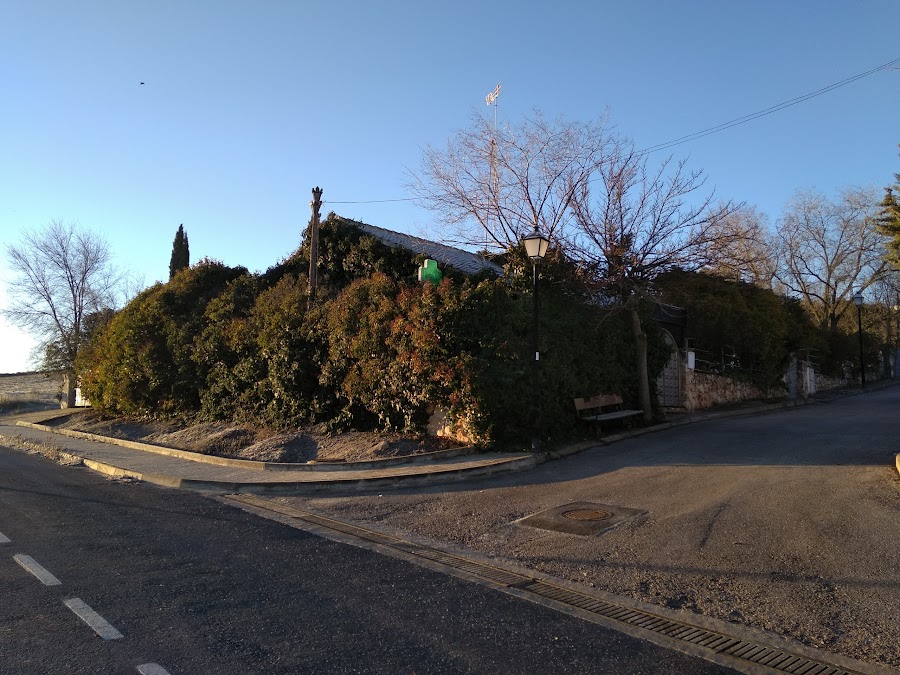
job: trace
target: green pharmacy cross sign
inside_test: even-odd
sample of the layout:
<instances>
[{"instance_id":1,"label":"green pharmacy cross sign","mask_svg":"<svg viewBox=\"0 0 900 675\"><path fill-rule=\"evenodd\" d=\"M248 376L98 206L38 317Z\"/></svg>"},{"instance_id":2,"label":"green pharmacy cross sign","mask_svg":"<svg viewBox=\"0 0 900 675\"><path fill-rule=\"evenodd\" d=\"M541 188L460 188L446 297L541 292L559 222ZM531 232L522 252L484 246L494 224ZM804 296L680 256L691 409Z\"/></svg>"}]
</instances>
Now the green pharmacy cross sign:
<instances>
[{"instance_id":1,"label":"green pharmacy cross sign","mask_svg":"<svg viewBox=\"0 0 900 675\"><path fill-rule=\"evenodd\" d=\"M426 259L418 270L418 280L421 282L428 281L436 285L439 284L443 276L442 272L438 268L437 261L430 259Z\"/></svg>"}]
</instances>

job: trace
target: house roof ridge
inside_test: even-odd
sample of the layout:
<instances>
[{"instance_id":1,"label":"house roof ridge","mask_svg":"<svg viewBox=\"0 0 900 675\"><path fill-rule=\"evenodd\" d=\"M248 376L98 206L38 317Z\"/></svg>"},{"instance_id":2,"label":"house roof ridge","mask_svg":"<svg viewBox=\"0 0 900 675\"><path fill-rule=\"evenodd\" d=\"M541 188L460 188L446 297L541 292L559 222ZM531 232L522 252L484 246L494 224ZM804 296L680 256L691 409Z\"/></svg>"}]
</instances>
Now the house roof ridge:
<instances>
[{"instance_id":1,"label":"house roof ridge","mask_svg":"<svg viewBox=\"0 0 900 675\"><path fill-rule=\"evenodd\" d=\"M339 216L342 220L355 226L364 232L379 239L384 243L391 246L399 246L417 254L423 254L435 259L439 262L469 274L474 274L487 269L499 276L503 274L503 267L476 253L412 235L376 226L349 218Z\"/></svg>"}]
</instances>

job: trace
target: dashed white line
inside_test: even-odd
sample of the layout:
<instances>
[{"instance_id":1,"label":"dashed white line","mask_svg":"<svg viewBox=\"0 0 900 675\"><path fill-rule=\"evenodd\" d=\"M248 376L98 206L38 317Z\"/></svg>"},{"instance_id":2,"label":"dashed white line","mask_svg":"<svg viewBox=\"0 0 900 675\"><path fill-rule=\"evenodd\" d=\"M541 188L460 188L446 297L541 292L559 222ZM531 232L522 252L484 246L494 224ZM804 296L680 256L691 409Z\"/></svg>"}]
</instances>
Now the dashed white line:
<instances>
[{"instance_id":1,"label":"dashed white line","mask_svg":"<svg viewBox=\"0 0 900 675\"><path fill-rule=\"evenodd\" d=\"M74 598L64 601L64 604L93 629L99 636L105 640L122 639L123 635L79 598Z\"/></svg>"},{"instance_id":2,"label":"dashed white line","mask_svg":"<svg viewBox=\"0 0 900 675\"><path fill-rule=\"evenodd\" d=\"M0 534L0 544L4 544L9 543L12 541L10 539L1 533Z\"/></svg>"},{"instance_id":3,"label":"dashed white line","mask_svg":"<svg viewBox=\"0 0 900 675\"><path fill-rule=\"evenodd\" d=\"M164 668L157 664L153 663L148 663L137 666L137 671L143 675L170 675Z\"/></svg>"},{"instance_id":4,"label":"dashed white line","mask_svg":"<svg viewBox=\"0 0 900 675\"><path fill-rule=\"evenodd\" d=\"M17 554L12 557L17 563L37 578L46 586L62 585L60 581L31 557L23 554Z\"/></svg>"}]
</instances>

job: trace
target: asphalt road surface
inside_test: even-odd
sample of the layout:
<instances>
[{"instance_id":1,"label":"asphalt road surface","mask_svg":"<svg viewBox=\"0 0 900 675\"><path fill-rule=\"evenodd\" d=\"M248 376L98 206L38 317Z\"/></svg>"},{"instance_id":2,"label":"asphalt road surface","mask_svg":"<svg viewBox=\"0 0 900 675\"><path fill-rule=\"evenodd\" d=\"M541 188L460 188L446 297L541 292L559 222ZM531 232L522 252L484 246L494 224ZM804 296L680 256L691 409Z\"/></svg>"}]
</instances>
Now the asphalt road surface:
<instances>
[{"instance_id":1,"label":"asphalt road surface","mask_svg":"<svg viewBox=\"0 0 900 675\"><path fill-rule=\"evenodd\" d=\"M718 419L641 436L542 465L532 471L450 486L408 489L400 493L315 498L283 497L275 501L408 535L446 543L634 599L763 630L831 652L900 669L900 480L894 458L900 450L900 385L883 390L769 414ZM529 527L521 519L553 507L584 502L599 504L598 509L622 507L640 512L609 531L587 536Z\"/></svg>"},{"instance_id":2,"label":"asphalt road surface","mask_svg":"<svg viewBox=\"0 0 900 675\"><path fill-rule=\"evenodd\" d=\"M245 674L362 672L369 673L730 673L721 667L478 585L373 552L328 540L231 508L197 494L103 478L84 469L62 466L0 446L0 673L21 675L50 673ZM69 606L79 610L97 629L78 617Z\"/></svg>"}]
</instances>

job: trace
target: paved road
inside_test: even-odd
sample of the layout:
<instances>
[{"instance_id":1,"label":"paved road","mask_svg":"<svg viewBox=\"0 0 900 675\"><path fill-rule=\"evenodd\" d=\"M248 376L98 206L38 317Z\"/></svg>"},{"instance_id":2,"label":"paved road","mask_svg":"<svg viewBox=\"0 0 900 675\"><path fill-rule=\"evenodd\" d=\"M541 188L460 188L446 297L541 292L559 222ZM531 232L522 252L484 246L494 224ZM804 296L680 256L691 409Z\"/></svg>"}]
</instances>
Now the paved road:
<instances>
[{"instance_id":1,"label":"paved road","mask_svg":"<svg viewBox=\"0 0 900 675\"><path fill-rule=\"evenodd\" d=\"M531 472L446 488L407 490L402 493L338 498L277 498L281 502L396 531L456 545L647 602L685 610L771 632L861 660L900 667L900 482L893 458L900 450L900 386L876 392L765 415L715 420L647 435L543 465ZM582 536L542 530L515 523L525 516L572 502L593 502L646 512L599 536Z\"/></svg>"},{"instance_id":2,"label":"paved road","mask_svg":"<svg viewBox=\"0 0 900 675\"><path fill-rule=\"evenodd\" d=\"M0 447L0 533L0 587L0 673L137 673L139 665L150 675L153 663L172 674L377 672L492 673L558 672L577 673L722 673L720 667L477 585L372 552L327 540L228 507L197 494L102 478L84 469L59 466L43 459ZM107 640L100 638L63 603L78 598L123 637ZM60 583L47 586L13 559L23 553Z\"/></svg>"}]
</instances>

